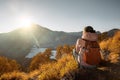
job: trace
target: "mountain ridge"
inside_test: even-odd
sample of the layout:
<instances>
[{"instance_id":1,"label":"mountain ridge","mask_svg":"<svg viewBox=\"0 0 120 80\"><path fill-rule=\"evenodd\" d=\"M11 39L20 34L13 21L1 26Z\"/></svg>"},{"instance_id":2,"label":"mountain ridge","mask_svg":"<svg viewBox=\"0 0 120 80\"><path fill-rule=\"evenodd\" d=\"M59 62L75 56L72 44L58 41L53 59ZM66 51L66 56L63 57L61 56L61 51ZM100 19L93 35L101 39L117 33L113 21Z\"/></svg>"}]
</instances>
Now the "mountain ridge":
<instances>
[{"instance_id":1,"label":"mountain ridge","mask_svg":"<svg viewBox=\"0 0 120 80\"><path fill-rule=\"evenodd\" d=\"M30 27L30 30L21 28L15 30L8 33L4 33L0 34L0 55L9 57L10 58L18 60L16 61L22 62L21 60L19 61L19 59L21 59L25 57L30 51L30 50L33 46L33 45L37 44L36 45L42 48L56 48L57 46L66 44L70 45L74 45L76 42L76 40L82 36L82 31L80 32L71 32L57 31L53 31L47 28L43 27L39 25L32 25L34 26ZM115 33L117 31L115 30L120 30L118 29L113 29L111 34ZM109 30L108 33L110 34Z\"/></svg>"},{"instance_id":2,"label":"mountain ridge","mask_svg":"<svg viewBox=\"0 0 120 80\"><path fill-rule=\"evenodd\" d=\"M40 46L38 47L44 48L42 47L49 48L54 48L59 45L70 44L71 44L71 45L75 43L75 40L80 36L75 36L71 34L65 32L59 31L53 31L51 30L38 25L35 25L29 28L31 28L29 31L26 27L26 29L20 28L10 32L6 33L4 33L0 34L0 55L8 57L13 59L17 59L17 61L21 62L23 62L18 60L21 59L27 55L32 47L33 47L34 44L39 44Z\"/></svg>"}]
</instances>

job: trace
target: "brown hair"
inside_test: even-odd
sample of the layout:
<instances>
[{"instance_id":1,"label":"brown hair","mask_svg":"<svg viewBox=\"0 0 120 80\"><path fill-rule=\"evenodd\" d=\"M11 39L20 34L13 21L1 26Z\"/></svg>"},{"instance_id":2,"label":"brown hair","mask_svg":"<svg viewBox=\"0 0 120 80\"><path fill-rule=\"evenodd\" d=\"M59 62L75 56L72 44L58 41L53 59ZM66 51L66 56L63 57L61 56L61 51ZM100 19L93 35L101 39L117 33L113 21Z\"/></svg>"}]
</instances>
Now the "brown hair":
<instances>
[{"instance_id":1,"label":"brown hair","mask_svg":"<svg viewBox=\"0 0 120 80\"><path fill-rule=\"evenodd\" d=\"M94 33L96 32L93 28L92 26L86 26L84 29L85 32L89 32Z\"/></svg>"}]
</instances>

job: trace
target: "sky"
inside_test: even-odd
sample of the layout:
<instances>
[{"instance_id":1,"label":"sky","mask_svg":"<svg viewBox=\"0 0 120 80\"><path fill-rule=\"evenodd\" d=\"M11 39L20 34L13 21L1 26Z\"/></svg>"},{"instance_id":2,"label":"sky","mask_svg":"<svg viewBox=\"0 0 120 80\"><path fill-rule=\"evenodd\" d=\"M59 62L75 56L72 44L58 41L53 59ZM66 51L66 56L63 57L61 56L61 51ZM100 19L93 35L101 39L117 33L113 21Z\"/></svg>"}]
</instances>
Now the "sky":
<instances>
[{"instance_id":1,"label":"sky","mask_svg":"<svg viewBox=\"0 0 120 80\"><path fill-rule=\"evenodd\" d=\"M54 31L59 31L72 32L76 32L81 31L83 30L85 26L93 26L94 29L102 32L107 31L114 28L119 28L120 30L120 0L0 0L0 33L7 32L11 31L20 27L21 27L21 24L27 21L28 20L31 20L31 24L32 23L38 24L42 26L50 29ZM22 17L26 17L26 18L22 18ZM27 18L27 20L26 19Z\"/></svg>"}]
</instances>

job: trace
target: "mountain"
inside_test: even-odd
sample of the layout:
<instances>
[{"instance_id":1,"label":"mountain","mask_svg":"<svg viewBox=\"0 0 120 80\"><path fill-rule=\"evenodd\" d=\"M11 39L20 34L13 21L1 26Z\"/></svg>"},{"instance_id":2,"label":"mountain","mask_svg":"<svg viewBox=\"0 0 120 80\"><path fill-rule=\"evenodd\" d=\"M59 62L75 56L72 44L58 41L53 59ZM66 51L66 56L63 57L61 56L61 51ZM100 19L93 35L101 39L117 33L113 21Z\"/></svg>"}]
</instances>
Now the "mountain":
<instances>
[{"instance_id":1,"label":"mountain","mask_svg":"<svg viewBox=\"0 0 120 80\"><path fill-rule=\"evenodd\" d=\"M98 37L99 41L107 40L112 37L114 36L117 31L120 31L120 29L111 29L111 30L103 32L104 33L100 33Z\"/></svg>"},{"instance_id":2,"label":"mountain","mask_svg":"<svg viewBox=\"0 0 120 80\"><path fill-rule=\"evenodd\" d=\"M120 29L111 29L113 30L109 30L107 34L108 37L113 37L115 32L119 30L120 30Z\"/></svg>"},{"instance_id":3,"label":"mountain","mask_svg":"<svg viewBox=\"0 0 120 80\"><path fill-rule=\"evenodd\" d=\"M32 47L36 45L37 47L44 48L55 48L59 45L62 45L67 44L71 45L75 44L77 39L81 37L82 33L82 31L80 32L69 32L69 33L61 31L53 31L51 30L36 24L33 25L28 28L20 28L8 33L4 33L0 34L0 55L5 56L10 58L15 59L19 62L22 62L27 54L29 53L32 48ZM118 29L114 29L112 30L111 30L107 32L108 36L110 36L114 34L117 30L120 30ZM99 34L101 33L99 32L98 32Z\"/></svg>"},{"instance_id":4,"label":"mountain","mask_svg":"<svg viewBox=\"0 0 120 80\"><path fill-rule=\"evenodd\" d=\"M53 31L44 27L43 27L39 25L32 25L31 27L27 28L20 28L8 33L4 33L0 34L0 55L5 56L10 58L15 59L19 62L21 63L24 57L30 52L31 48L35 45L42 48L55 48L59 45L62 45L67 44L71 45L75 44L77 38L79 38L81 36L82 32L67 33L62 31Z\"/></svg>"}]
</instances>

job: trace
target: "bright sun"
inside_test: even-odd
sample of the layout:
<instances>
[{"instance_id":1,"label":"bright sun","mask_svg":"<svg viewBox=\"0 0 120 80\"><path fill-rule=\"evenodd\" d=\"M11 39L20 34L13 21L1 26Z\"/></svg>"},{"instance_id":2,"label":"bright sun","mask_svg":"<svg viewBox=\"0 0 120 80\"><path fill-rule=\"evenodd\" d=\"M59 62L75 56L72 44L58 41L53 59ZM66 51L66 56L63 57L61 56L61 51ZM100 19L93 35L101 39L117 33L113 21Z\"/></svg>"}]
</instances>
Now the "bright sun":
<instances>
[{"instance_id":1,"label":"bright sun","mask_svg":"<svg viewBox=\"0 0 120 80\"><path fill-rule=\"evenodd\" d=\"M33 19L28 16L23 16L19 18L19 26L21 27L25 27L26 28L31 26L33 22L32 20Z\"/></svg>"}]
</instances>

